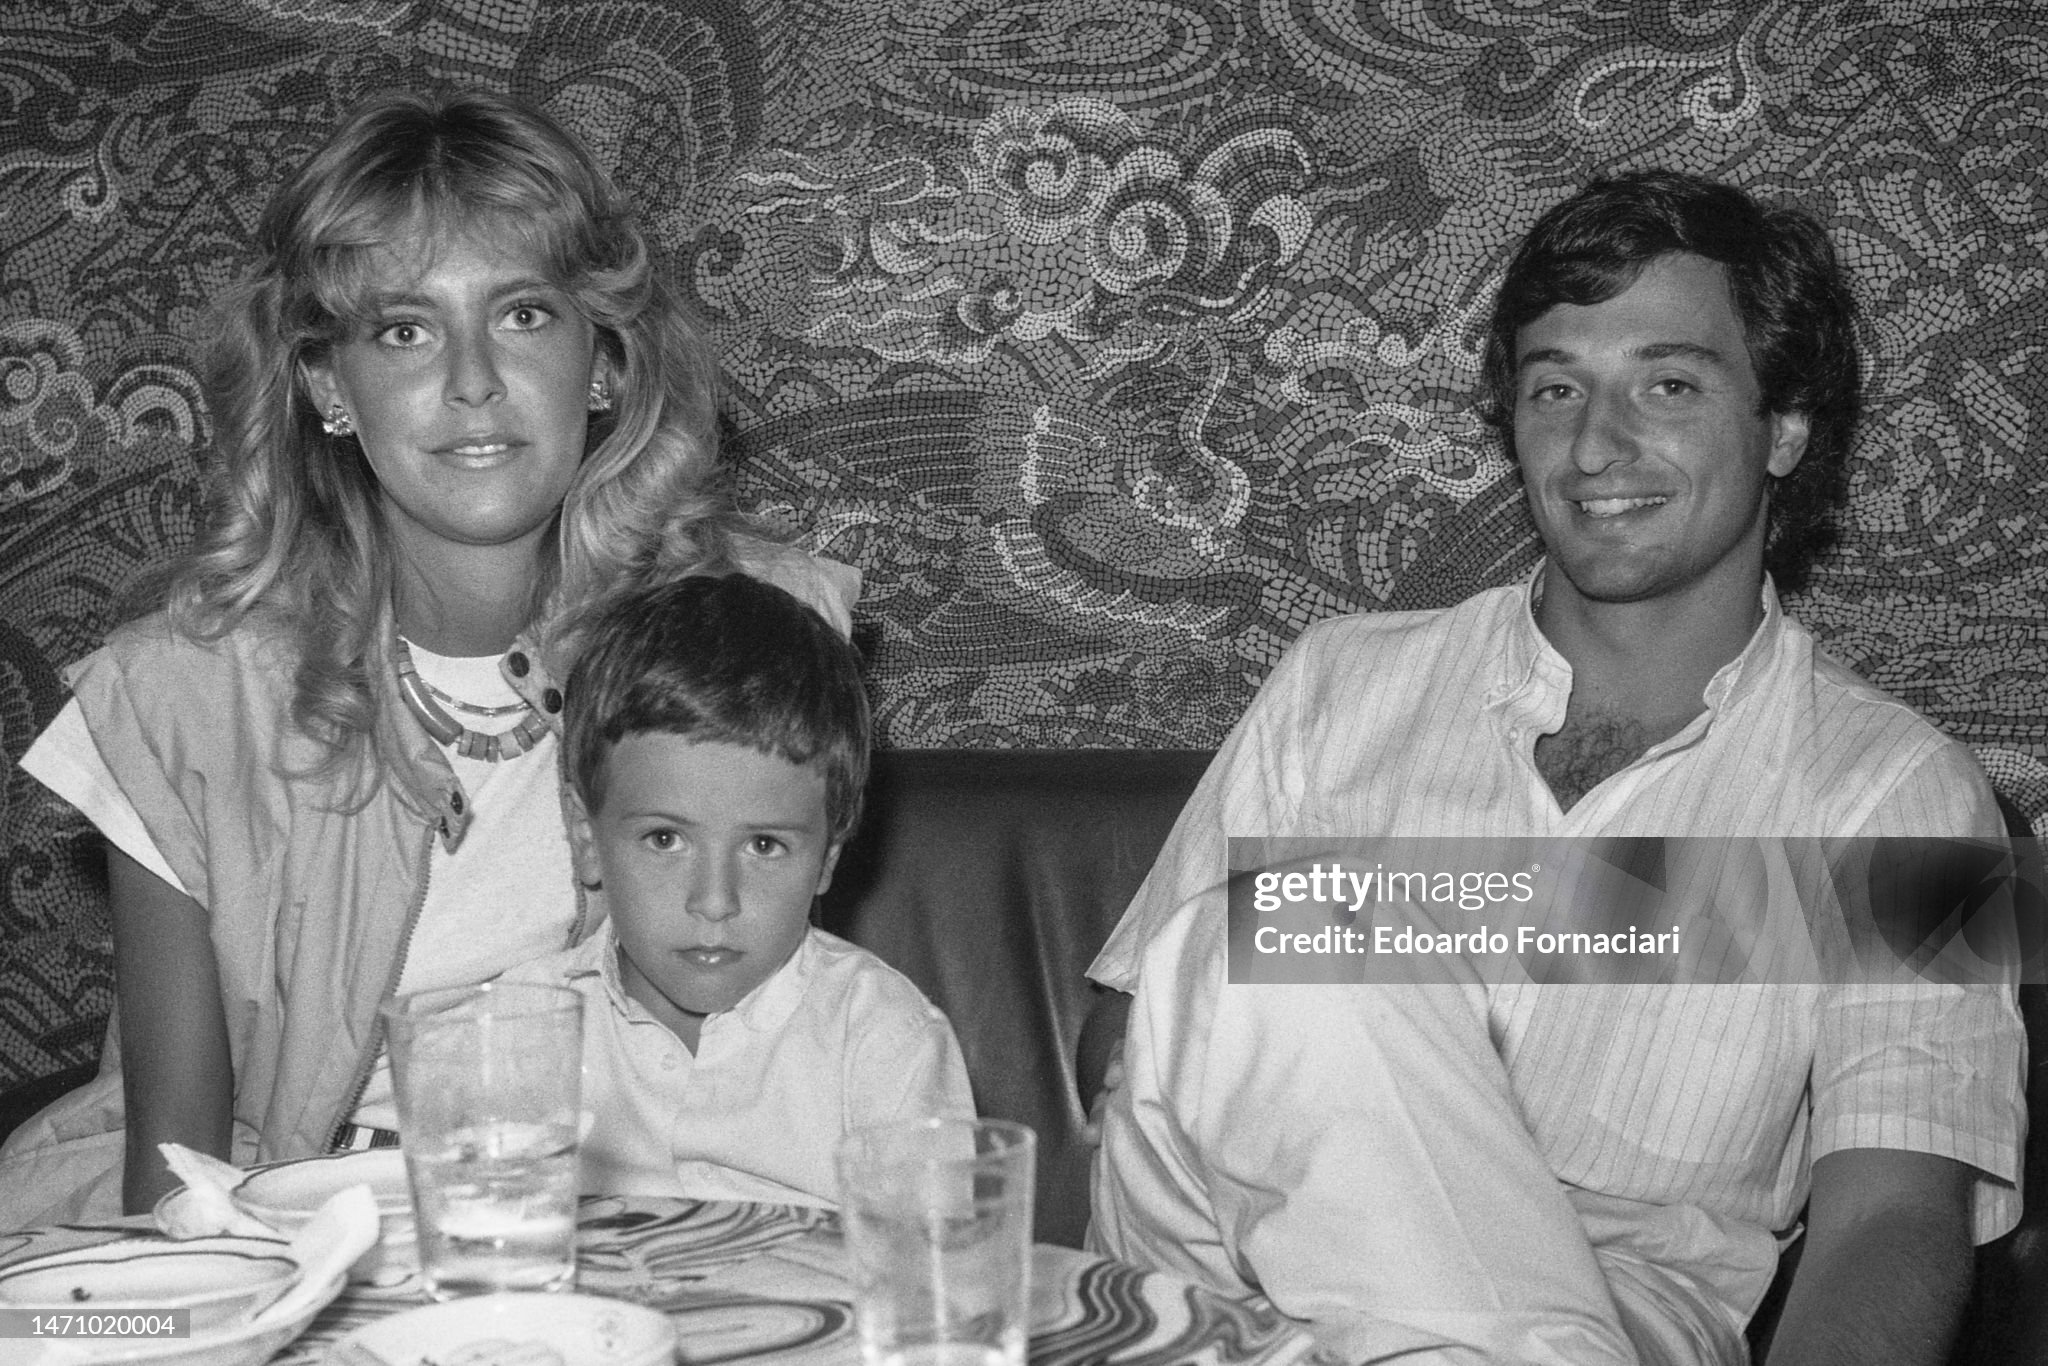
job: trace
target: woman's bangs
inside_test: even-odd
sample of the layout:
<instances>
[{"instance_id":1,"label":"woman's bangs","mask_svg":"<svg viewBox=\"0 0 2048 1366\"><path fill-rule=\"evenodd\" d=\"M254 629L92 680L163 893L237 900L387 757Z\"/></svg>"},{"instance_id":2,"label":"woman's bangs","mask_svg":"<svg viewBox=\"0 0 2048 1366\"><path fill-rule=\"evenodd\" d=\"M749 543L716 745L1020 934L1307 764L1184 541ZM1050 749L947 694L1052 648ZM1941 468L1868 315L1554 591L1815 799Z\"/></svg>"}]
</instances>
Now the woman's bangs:
<instances>
[{"instance_id":1,"label":"woman's bangs","mask_svg":"<svg viewBox=\"0 0 2048 1366\"><path fill-rule=\"evenodd\" d=\"M405 187L382 186L364 190L335 210L327 223L312 233L296 272L317 328L337 340L374 316L373 294L390 286L386 253L417 242L432 243L441 240L437 225L443 214L417 183ZM422 271L431 265L431 258L418 263Z\"/></svg>"},{"instance_id":2,"label":"woman's bangs","mask_svg":"<svg viewBox=\"0 0 2048 1366\"><path fill-rule=\"evenodd\" d=\"M597 244L581 205L550 197L514 208L470 209L461 221L449 224L449 231L462 239L486 243L501 251L515 252L538 264L550 283L573 294L596 265Z\"/></svg>"},{"instance_id":3,"label":"woman's bangs","mask_svg":"<svg viewBox=\"0 0 2048 1366\"><path fill-rule=\"evenodd\" d=\"M420 275L431 270L443 245L467 242L482 243L497 253L535 261L549 282L571 292L588 272L589 248L574 212L554 201L514 209L430 192L417 185L406 201L379 204L362 202L340 220L309 255L306 283L317 312L335 320L338 336L370 322L376 315L374 296L393 287L388 272L393 251Z\"/></svg>"},{"instance_id":4,"label":"woman's bangs","mask_svg":"<svg viewBox=\"0 0 2048 1366\"><path fill-rule=\"evenodd\" d=\"M567 290L596 267L602 252L587 185L574 166L553 165L543 148L522 148L517 156L493 147L491 156L470 149L471 155L449 157L423 198L424 224L439 242L463 240L515 251L536 263L554 285Z\"/></svg>"}]
</instances>

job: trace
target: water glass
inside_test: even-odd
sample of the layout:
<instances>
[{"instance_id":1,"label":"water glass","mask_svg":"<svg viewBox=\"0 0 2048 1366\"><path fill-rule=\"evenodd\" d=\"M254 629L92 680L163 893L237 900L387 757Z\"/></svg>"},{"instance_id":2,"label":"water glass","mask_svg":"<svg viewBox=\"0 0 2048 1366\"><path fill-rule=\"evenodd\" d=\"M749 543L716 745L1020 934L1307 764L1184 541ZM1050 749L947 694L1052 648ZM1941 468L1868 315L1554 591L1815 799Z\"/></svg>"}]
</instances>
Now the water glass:
<instances>
[{"instance_id":1,"label":"water glass","mask_svg":"<svg viewBox=\"0 0 2048 1366\"><path fill-rule=\"evenodd\" d=\"M565 1291L574 1287L582 1026L581 997L557 986L488 983L397 998L383 1008L406 1163L412 1190L422 1274L429 1297L437 1300L509 1290Z\"/></svg>"},{"instance_id":2,"label":"water glass","mask_svg":"<svg viewBox=\"0 0 2048 1366\"><path fill-rule=\"evenodd\" d=\"M1026 1366L1036 1137L1028 1127L1007 1121L934 1120L859 1129L842 1139L837 1155L841 1211L851 1262L863 1366Z\"/></svg>"}]
</instances>

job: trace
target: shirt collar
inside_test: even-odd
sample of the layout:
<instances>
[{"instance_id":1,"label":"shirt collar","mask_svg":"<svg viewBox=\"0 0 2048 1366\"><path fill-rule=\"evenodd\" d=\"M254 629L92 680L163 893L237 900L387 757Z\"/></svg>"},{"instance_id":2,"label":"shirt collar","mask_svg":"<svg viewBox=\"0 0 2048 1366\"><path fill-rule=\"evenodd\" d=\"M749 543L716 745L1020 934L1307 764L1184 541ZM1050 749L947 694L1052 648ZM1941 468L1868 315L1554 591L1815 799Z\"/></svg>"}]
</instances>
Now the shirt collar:
<instances>
[{"instance_id":1,"label":"shirt collar","mask_svg":"<svg viewBox=\"0 0 2048 1366\"><path fill-rule=\"evenodd\" d=\"M414 793L409 802L416 806L423 797L432 805L425 814L435 827L445 850L452 853L461 846L473 816L471 801L441 749L411 715L399 691L395 664L387 647L377 658L379 722L411 767L417 782L400 788Z\"/></svg>"},{"instance_id":2,"label":"shirt collar","mask_svg":"<svg viewBox=\"0 0 2048 1366\"><path fill-rule=\"evenodd\" d=\"M1500 708L1543 684L1562 692L1569 690L1571 667L1544 636L1534 619L1535 606L1540 599L1542 578L1547 562L1540 560L1520 582L1518 590L1505 596L1506 619L1499 667L1496 672L1498 681L1486 696L1486 706Z\"/></svg>"},{"instance_id":3,"label":"shirt collar","mask_svg":"<svg viewBox=\"0 0 2048 1366\"><path fill-rule=\"evenodd\" d=\"M561 733L564 696L560 683L550 672L530 630L520 634L500 662L501 674L512 688L541 715L552 730Z\"/></svg>"},{"instance_id":4,"label":"shirt collar","mask_svg":"<svg viewBox=\"0 0 2048 1366\"><path fill-rule=\"evenodd\" d=\"M1526 693L1532 687L1546 685L1568 691L1571 679L1571 666L1542 633L1534 619L1548 559L1540 560L1507 600L1508 617L1499 672L1500 683L1488 694L1487 705L1497 708ZM1740 653L1714 672L1702 694L1708 715L1718 714L1728 703L1754 690L1772 671L1783 652L1787 620L1773 581L1766 572L1759 592L1764 617Z\"/></svg>"},{"instance_id":5,"label":"shirt collar","mask_svg":"<svg viewBox=\"0 0 2048 1366\"><path fill-rule=\"evenodd\" d=\"M1755 690L1771 673L1785 648L1786 618L1773 581L1766 572L1761 589L1761 600L1764 616L1742 651L1714 674L1704 691L1704 702L1709 713L1716 713L1732 701Z\"/></svg>"},{"instance_id":6,"label":"shirt collar","mask_svg":"<svg viewBox=\"0 0 2048 1366\"><path fill-rule=\"evenodd\" d=\"M397 688L393 663L387 658L381 670L383 677L381 708L401 727L399 741L423 781L434 806L430 814L446 852L453 853L461 846L473 817L472 802L439 747L409 715ZM534 707L558 737L562 730L563 691L544 663L535 638L530 632L521 634L498 664L503 677L528 704Z\"/></svg>"}]
</instances>

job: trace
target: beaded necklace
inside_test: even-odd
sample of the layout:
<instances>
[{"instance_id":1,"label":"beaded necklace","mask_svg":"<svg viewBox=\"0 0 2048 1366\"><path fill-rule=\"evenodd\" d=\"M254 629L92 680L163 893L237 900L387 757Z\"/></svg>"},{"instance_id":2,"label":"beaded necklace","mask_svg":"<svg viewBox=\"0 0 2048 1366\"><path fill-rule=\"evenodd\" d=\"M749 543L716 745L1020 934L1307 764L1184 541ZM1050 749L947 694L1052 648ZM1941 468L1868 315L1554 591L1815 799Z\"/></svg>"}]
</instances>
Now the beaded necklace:
<instances>
[{"instance_id":1,"label":"beaded necklace","mask_svg":"<svg viewBox=\"0 0 2048 1366\"><path fill-rule=\"evenodd\" d=\"M452 695L421 676L420 682L430 696L445 707L461 712L489 719L494 719L517 714L531 709L530 705L522 700L499 706L485 706L465 701Z\"/></svg>"},{"instance_id":2,"label":"beaded necklace","mask_svg":"<svg viewBox=\"0 0 2048 1366\"><path fill-rule=\"evenodd\" d=\"M525 710L530 714L513 729L499 734L486 734L464 727L443 709L417 671L406 640L401 636L395 637L395 659L400 693L412 715L438 744L453 746L457 755L494 763L526 753L548 732L546 720L525 702L513 710Z\"/></svg>"}]
</instances>

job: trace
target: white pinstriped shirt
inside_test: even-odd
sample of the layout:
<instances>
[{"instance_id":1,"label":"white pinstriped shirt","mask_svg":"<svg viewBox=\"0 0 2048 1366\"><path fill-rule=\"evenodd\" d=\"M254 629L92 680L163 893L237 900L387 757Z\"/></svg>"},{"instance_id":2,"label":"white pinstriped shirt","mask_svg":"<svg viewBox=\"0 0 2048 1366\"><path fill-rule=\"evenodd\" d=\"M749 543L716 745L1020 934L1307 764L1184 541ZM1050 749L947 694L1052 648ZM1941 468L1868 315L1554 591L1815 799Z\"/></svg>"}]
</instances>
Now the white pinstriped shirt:
<instances>
[{"instance_id":1,"label":"white pinstriped shirt","mask_svg":"<svg viewBox=\"0 0 2048 1366\"><path fill-rule=\"evenodd\" d=\"M1130 992L1144 947L1177 909L1224 877L1227 836L2002 836L2003 828L1988 783L1968 749L1825 655L1764 584L1765 619L1744 651L1710 680L1704 714L1562 811L1534 763L1535 739L1564 722L1572 671L1533 623L1530 580L1439 611L1353 615L1316 624L1291 648L1208 769L1127 913L1089 971L1100 982ZM2009 993L1995 989L1706 986L1520 986L1491 990L1490 1026L1533 1136L1552 1169L1573 1190L1656 1206L1688 1205L1762 1231L1790 1228L1804 1204L1811 1159L1845 1147L1903 1148L1945 1155L1978 1168L1974 1233L1985 1241L2017 1222L2025 1040Z\"/></svg>"}]
</instances>

